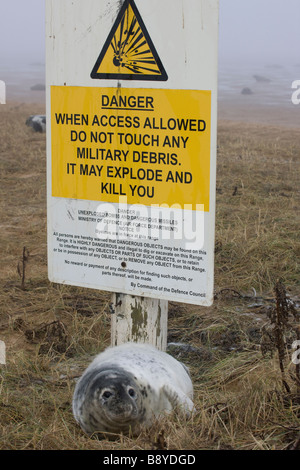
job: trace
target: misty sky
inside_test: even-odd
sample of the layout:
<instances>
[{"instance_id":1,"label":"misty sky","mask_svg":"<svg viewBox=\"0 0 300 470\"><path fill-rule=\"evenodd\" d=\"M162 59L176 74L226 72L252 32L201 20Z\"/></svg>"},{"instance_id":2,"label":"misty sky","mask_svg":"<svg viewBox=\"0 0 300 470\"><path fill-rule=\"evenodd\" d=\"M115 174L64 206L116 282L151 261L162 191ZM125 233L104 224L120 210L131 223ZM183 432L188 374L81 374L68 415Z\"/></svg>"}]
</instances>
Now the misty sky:
<instances>
[{"instance_id":1,"label":"misty sky","mask_svg":"<svg viewBox=\"0 0 300 470\"><path fill-rule=\"evenodd\" d=\"M300 41L300 0L220 0L220 21L219 56L221 62L242 57L245 61L262 60L272 62L288 61L292 63L300 63L299 45ZM45 0L0 0L0 74L1 72L1 60L10 58L14 60L44 61L44 51L45 43L44 34L45 28L44 24Z\"/></svg>"}]
</instances>

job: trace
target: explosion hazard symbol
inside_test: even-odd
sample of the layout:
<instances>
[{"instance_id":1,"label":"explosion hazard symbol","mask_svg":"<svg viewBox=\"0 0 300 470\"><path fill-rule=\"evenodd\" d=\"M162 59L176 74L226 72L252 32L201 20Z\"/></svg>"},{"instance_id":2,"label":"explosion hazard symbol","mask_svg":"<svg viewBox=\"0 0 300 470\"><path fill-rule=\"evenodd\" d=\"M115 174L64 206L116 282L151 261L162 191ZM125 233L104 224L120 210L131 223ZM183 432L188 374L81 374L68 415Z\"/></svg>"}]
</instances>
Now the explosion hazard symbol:
<instances>
[{"instance_id":1,"label":"explosion hazard symbol","mask_svg":"<svg viewBox=\"0 0 300 470\"><path fill-rule=\"evenodd\" d=\"M91 78L98 79L146 80L167 81L168 77L154 46L148 32L133 0L125 0L117 18L91 73Z\"/></svg>"}]
</instances>

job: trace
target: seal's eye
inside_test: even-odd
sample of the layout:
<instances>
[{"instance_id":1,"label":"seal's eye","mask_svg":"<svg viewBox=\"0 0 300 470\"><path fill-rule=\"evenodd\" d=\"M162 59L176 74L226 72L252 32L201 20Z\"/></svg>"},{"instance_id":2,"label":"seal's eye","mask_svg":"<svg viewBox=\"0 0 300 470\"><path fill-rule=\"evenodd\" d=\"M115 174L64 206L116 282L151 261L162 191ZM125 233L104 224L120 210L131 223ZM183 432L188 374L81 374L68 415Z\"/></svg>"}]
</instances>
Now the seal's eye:
<instances>
[{"instance_id":1,"label":"seal's eye","mask_svg":"<svg viewBox=\"0 0 300 470\"><path fill-rule=\"evenodd\" d=\"M112 392L111 392L107 390L102 393L102 397L106 399L110 398L112 396Z\"/></svg>"},{"instance_id":2,"label":"seal's eye","mask_svg":"<svg viewBox=\"0 0 300 470\"><path fill-rule=\"evenodd\" d=\"M136 394L134 389L133 388L129 388L128 391L129 396L133 398L135 398Z\"/></svg>"}]
</instances>

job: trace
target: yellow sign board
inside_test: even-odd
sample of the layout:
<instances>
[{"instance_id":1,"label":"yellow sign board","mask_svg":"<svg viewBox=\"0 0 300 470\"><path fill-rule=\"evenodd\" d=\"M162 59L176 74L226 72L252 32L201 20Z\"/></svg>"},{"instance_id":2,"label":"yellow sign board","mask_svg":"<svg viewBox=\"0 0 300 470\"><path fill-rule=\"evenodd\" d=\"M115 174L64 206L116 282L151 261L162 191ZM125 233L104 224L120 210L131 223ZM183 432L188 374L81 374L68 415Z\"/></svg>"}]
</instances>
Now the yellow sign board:
<instances>
[{"instance_id":1,"label":"yellow sign board","mask_svg":"<svg viewBox=\"0 0 300 470\"><path fill-rule=\"evenodd\" d=\"M51 86L52 171L52 196L56 197L116 203L120 202L120 197L126 197L128 204L159 205L166 204L170 207L175 204L183 208L188 204L194 210L209 211L211 120L211 91L198 90L144 89Z\"/></svg>"}]
</instances>

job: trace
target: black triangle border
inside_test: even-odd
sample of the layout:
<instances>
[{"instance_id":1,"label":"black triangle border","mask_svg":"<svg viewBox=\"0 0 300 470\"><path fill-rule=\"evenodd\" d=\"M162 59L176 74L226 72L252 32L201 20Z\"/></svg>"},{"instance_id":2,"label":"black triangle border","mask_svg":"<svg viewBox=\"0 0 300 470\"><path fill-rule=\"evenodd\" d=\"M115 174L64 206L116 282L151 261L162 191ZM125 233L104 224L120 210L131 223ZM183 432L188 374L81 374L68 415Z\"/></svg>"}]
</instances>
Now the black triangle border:
<instances>
[{"instance_id":1,"label":"black triangle border","mask_svg":"<svg viewBox=\"0 0 300 470\"><path fill-rule=\"evenodd\" d=\"M106 40L99 56L90 75L91 79L107 79L130 80L140 80L163 81L168 81L168 76L164 68L148 32L139 12L135 4L134 0L125 0L123 5L116 19L111 31ZM129 5L131 6L143 33L148 43L150 49L161 73L161 75L139 74L130 74L108 73L99 73L97 72L107 51L124 14Z\"/></svg>"}]
</instances>

